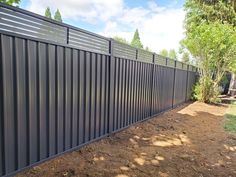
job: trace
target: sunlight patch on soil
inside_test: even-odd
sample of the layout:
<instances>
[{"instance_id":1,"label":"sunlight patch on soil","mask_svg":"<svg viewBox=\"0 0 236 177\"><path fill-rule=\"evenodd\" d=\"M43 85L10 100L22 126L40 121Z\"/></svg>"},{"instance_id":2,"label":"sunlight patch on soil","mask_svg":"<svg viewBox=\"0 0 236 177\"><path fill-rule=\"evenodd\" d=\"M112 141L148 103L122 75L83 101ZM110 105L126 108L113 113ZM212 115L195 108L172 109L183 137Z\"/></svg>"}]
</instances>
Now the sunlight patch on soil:
<instances>
[{"instance_id":1,"label":"sunlight patch on soil","mask_svg":"<svg viewBox=\"0 0 236 177\"><path fill-rule=\"evenodd\" d=\"M159 172L158 175L159 173L160 177L169 177L169 175L167 173Z\"/></svg>"},{"instance_id":2,"label":"sunlight patch on soil","mask_svg":"<svg viewBox=\"0 0 236 177\"><path fill-rule=\"evenodd\" d=\"M129 168L125 166L121 166L120 169L124 171L128 171L129 169Z\"/></svg>"},{"instance_id":3,"label":"sunlight patch on soil","mask_svg":"<svg viewBox=\"0 0 236 177\"><path fill-rule=\"evenodd\" d=\"M143 164L144 166L145 160L146 159L141 158L135 158L134 161L138 164L142 166Z\"/></svg>"},{"instance_id":4,"label":"sunlight patch on soil","mask_svg":"<svg viewBox=\"0 0 236 177\"><path fill-rule=\"evenodd\" d=\"M96 161L104 161L106 159L102 156L100 157L94 157L93 160Z\"/></svg>"},{"instance_id":5,"label":"sunlight patch on soil","mask_svg":"<svg viewBox=\"0 0 236 177\"><path fill-rule=\"evenodd\" d=\"M159 136L153 136L151 139L152 145L156 146L165 147L176 146L180 146L184 144L189 144L190 142L189 138L185 135L184 134L180 134L175 138L163 136L157 135Z\"/></svg>"},{"instance_id":6,"label":"sunlight patch on soil","mask_svg":"<svg viewBox=\"0 0 236 177\"><path fill-rule=\"evenodd\" d=\"M159 165L160 164L158 160L153 159L152 161L151 159L151 163L154 165Z\"/></svg>"},{"instance_id":7,"label":"sunlight patch on soil","mask_svg":"<svg viewBox=\"0 0 236 177\"><path fill-rule=\"evenodd\" d=\"M202 103L195 101L197 102L192 103L194 104L189 105L182 109L176 112L183 115L189 115L193 117L198 116L196 115L200 114L199 110L203 110L200 108L204 106L206 110L207 109L210 110L215 108L215 106L213 105L208 104L204 103ZM213 115L216 116L221 116L223 115L222 112L213 111L209 113ZM199 107L199 109L192 109L190 108L194 106ZM207 113L209 112L207 111L206 111ZM199 106L200 105L202 106Z\"/></svg>"},{"instance_id":8,"label":"sunlight patch on soil","mask_svg":"<svg viewBox=\"0 0 236 177\"><path fill-rule=\"evenodd\" d=\"M225 149L226 149L230 151L235 152L236 150L236 146L229 146L225 144L224 145Z\"/></svg>"},{"instance_id":9,"label":"sunlight patch on soil","mask_svg":"<svg viewBox=\"0 0 236 177\"><path fill-rule=\"evenodd\" d=\"M158 161L163 161L164 159L164 157L158 155L154 157L156 158L154 159L160 160Z\"/></svg>"},{"instance_id":10,"label":"sunlight patch on soil","mask_svg":"<svg viewBox=\"0 0 236 177\"><path fill-rule=\"evenodd\" d=\"M140 139L140 137L136 135L133 137L136 139Z\"/></svg>"},{"instance_id":11,"label":"sunlight patch on soil","mask_svg":"<svg viewBox=\"0 0 236 177\"><path fill-rule=\"evenodd\" d=\"M120 175L116 175L115 177L129 177L129 176L122 174L118 174Z\"/></svg>"},{"instance_id":12,"label":"sunlight patch on soil","mask_svg":"<svg viewBox=\"0 0 236 177\"><path fill-rule=\"evenodd\" d=\"M146 156L147 154L148 153L143 153L142 151L141 156Z\"/></svg>"},{"instance_id":13,"label":"sunlight patch on soil","mask_svg":"<svg viewBox=\"0 0 236 177\"><path fill-rule=\"evenodd\" d=\"M137 140L136 142L133 138L130 138L129 141L133 144L137 144Z\"/></svg>"},{"instance_id":14,"label":"sunlight patch on soil","mask_svg":"<svg viewBox=\"0 0 236 177\"><path fill-rule=\"evenodd\" d=\"M197 116L197 112L193 110L188 109L188 105L186 108L182 109L179 111L177 113L185 115L196 116Z\"/></svg>"}]
</instances>

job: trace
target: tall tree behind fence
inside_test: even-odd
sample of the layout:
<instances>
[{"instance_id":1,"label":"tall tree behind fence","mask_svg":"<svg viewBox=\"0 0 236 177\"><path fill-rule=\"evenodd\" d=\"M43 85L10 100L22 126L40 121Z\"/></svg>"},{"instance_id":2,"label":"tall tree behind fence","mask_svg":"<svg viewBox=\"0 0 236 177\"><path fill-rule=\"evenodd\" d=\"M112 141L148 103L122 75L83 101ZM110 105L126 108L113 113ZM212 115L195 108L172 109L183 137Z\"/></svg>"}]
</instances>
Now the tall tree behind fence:
<instances>
[{"instance_id":1,"label":"tall tree behind fence","mask_svg":"<svg viewBox=\"0 0 236 177\"><path fill-rule=\"evenodd\" d=\"M96 34L92 33L33 14L24 10L0 4L0 93L0 176L11 175L18 171L66 152L108 135L135 123L149 118L167 110L171 109L184 102L190 98L191 88L195 81L196 68L143 50L133 48Z\"/></svg>"}]
</instances>

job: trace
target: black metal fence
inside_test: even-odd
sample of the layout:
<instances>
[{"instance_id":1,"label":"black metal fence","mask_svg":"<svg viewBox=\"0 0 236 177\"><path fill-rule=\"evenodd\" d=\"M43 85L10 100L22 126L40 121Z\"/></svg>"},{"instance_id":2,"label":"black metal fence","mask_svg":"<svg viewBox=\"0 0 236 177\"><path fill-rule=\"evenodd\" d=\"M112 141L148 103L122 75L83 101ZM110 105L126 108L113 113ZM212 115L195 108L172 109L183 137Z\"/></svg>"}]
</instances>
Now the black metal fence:
<instances>
[{"instance_id":1,"label":"black metal fence","mask_svg":"<svg viewBox=\"0 0 236 177\"><path fill-rule=\"evenodd\" d=\"M112 40L71 26L56 22L20 9L0 4L0 99L0 176L9 175L28 167L84 145L140 121L147 119L164 111L173 108L189 99L192 86L195 82L196 68L190 65L159 56L159 55L125 45Z\"/></svg>"}]
</instances>

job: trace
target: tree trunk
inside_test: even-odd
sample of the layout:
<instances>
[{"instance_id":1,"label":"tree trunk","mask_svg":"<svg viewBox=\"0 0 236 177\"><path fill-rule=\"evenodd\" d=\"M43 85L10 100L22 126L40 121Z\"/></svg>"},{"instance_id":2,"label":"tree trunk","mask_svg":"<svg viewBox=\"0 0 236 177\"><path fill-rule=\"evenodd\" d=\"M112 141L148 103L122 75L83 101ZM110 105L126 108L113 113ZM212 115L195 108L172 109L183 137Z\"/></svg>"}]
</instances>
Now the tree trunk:
<instances>
[{"instance_id":1,"label":"tree trunk","mask_svg":"<svg viewBox=\"0 0 236 177\"><path fill-rule=\"evenodd\" d=\"M229 88L228 95L233 96L235 96L236 94L236 73L232 73L231 76L231 78Z\"/></svg>"}]
</instances>

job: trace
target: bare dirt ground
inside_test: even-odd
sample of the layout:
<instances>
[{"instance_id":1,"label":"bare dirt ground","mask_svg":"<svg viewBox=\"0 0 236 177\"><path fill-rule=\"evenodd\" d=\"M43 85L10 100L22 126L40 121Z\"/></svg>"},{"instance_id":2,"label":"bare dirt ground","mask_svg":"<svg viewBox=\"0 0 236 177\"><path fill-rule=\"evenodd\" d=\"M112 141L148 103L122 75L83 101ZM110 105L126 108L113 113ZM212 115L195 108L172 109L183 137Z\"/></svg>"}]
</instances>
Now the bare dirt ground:
<instances>
[{"instance_id":1,"label":"bare dirt ground","mask_svg":"<svg viewBox=\"0 0 236 177\"><path fill-rule=\"evenodd\" d=\"M230 134L224 131L223 126L224 120L223 116L227 107L223 106L208 105L202 103L196 102L191 104L187 103L180 107L142 123L134 125L123 131L89 145L77 151L69 153L30 169L17 175L18 177L33 176L65 176L98 177L100 176L109 177L179 177L236 177L236 134Z\"/></svg>"}]
</instances>

